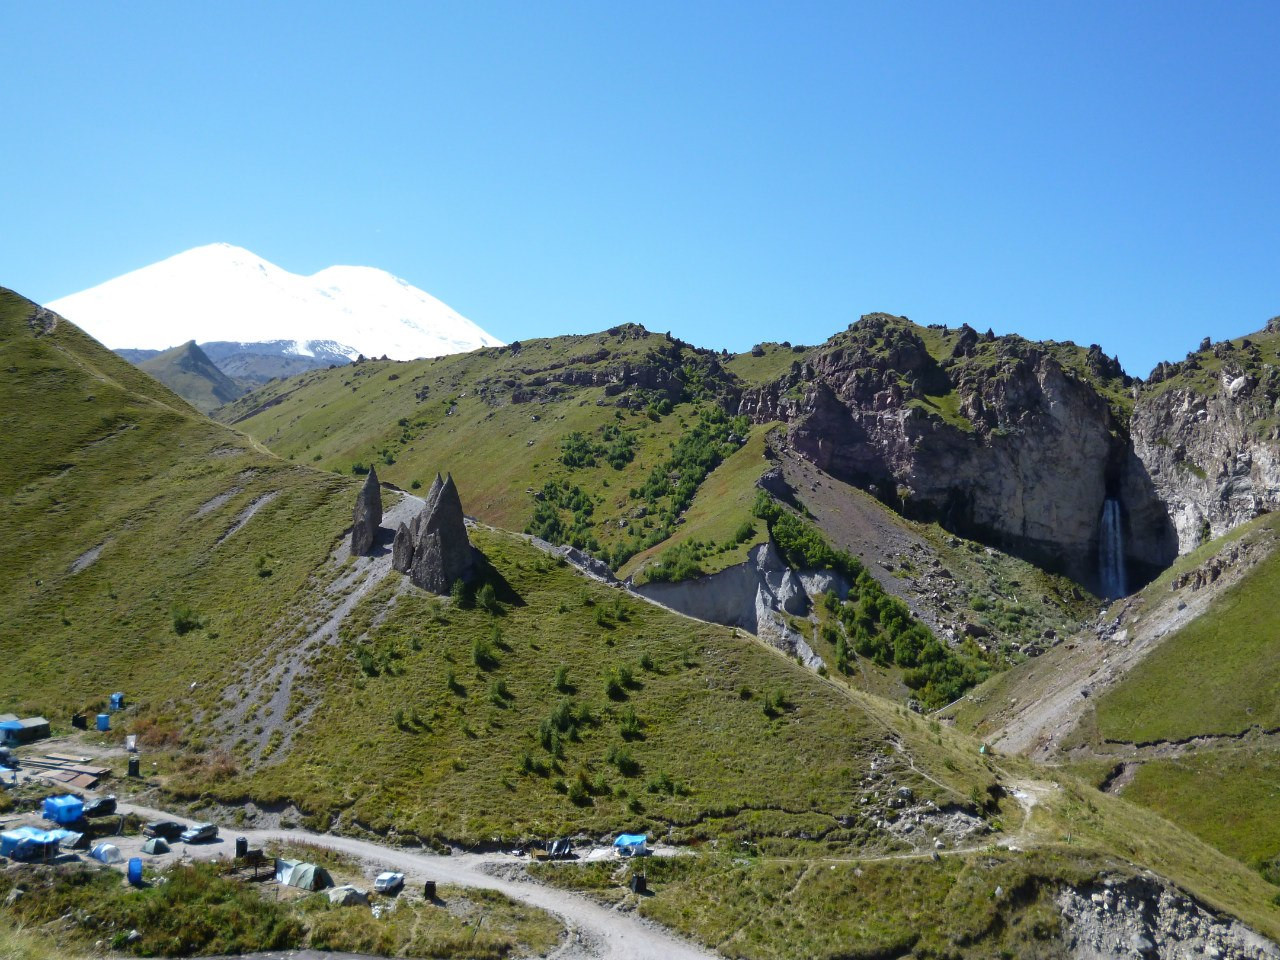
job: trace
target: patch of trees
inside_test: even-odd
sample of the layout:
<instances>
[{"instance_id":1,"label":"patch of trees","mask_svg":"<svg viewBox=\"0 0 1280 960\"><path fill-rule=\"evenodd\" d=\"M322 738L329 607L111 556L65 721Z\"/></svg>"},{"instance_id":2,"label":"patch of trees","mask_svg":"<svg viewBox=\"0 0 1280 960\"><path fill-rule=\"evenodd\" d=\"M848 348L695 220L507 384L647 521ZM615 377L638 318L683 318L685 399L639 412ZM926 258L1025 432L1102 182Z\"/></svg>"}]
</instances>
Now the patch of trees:
<instances>
[{"instance_id":1,"label":"patch of trees","mask_svg":"<svg viewBox=\"0 0 1280 960\"><path fill-rule=\"evenodd\" d=\"M599 441L579 431L568 434L561 442L561 463L570 468L596 467L599 461L603 461L619 471L635 457L635 439L633 434L623 431L616 425L610 424L603 427Z\"/></svg>"},{"instance_id":2,"label":"patch of trees","mask_svg":"<svg viewBox=\"0 0 1280 960\"><path fill-rule=\"evenodd\" d=\"M822 602L838 626L828 623L823 635L835 648L836 669L845 674L852 672L856 657L863 657L882 667L901 667L903 681L925 708L935 709L950 703L991 674L993 667L970 639L955 649L940 641L927 626L918 620L904 602L886 591L855 557L832 547L815 525L790 512L761 490L752 511L767 523L775 545L793 569L830 569L843 575L851 585L845 602L829 592Z\"/></svg>"},{"instance_id":3,"label":"patch of trees","mask_svg":"<svg viewBox=\"0 0 1280 960\"><path fill-rule=\"evenodd\" d=\"M576 548L597 552L601 548L594 535L592 518L595 507L594 499L579 487L563 481L548 481L543 487L533 515L524 532L557 545L567 544Z\"/></svg>"}]
</instances>

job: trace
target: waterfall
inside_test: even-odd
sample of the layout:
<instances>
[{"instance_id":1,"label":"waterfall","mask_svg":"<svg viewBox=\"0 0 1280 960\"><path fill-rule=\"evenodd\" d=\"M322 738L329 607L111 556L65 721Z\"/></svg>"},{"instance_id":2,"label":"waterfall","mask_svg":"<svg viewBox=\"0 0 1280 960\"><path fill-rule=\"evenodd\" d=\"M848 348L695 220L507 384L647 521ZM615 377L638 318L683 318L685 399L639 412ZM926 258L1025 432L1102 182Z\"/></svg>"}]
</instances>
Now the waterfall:
<instances>
[{"instance_id":1,"label":"waterfall","mask_svg":"<svg viewBox=\"0 0 1280 960\"><path fill-rule=\"evenodd\" d=\"M1119 501L1113 498L1107 498L1104 503L1100 527L1099 544L1099 573L1102 591L1106 598L1112 599L1124 596L1127 592L1127 582L1125 566L1121 507Z\"/></svg>"}]
</instances>

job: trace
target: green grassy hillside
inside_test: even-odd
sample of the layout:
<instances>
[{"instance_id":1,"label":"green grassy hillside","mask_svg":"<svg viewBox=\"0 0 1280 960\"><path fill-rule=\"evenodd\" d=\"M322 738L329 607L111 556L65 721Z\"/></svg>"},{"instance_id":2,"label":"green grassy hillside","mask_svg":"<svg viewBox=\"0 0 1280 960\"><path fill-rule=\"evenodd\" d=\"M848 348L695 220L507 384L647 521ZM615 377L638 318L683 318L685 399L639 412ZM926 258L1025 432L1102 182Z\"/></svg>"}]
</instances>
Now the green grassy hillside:
<instances>
[{"instance_id":1,"label":"green grassy hillside","mask_svg":"<svg viewBox=\"0 0 1280 960\"><path fill-rule=\"evenodd\" d=\"M208 357L193 340L140 362L139 368L165 385L203 413L209 413L244 394L246 389L222 372Z\"/></svg>"},{"instance_id":2,"label":"green grassy hillside","mask_svg":"<svg viewBox=\"0 0 1280 960\"><path fill-rule=\"evenodd\" d=\"M108 692L124 689L133 698L161 701L187 695L191 682L207 683L210 697L238 659L276 633L282 613L308 582L348 520L353 482L286 464L243 437L204 418L171 392L73 327L9 291L0 291L0 410L7 454L1 459L0 564L0 710L43 713L65 730L71 711L104 703ZM255 501L261 506L246 523L231 533Z\"/></svg>"},{"instance_id":3,"label":"green grassy hillside","mask_svg":"<svg viewBox=\"0 0 1280 960\"><path fill-rule=\"evenodd\" d=\"M1136 742L1188 739L1195 736L1237 734L1255 726L1268 730L1280 728L1280 620L1274 600L1280 585L1280 556L1273 554L1251 571L1244 580L1216 601L1212 609L1169 637L1118 686L1099 699L1096 712L1099 734L1109 740ZM1275 530L1278 520L1268 517L1263 524Z\"/></svg>"},{"instance_id":4,"label":"green grassy hillside","mask_svg":"<svg viewBox=\"0 0 1280 960\"><path fill-rule=\"evenodd\" d=\"M157 773L143 785L161 802L180 801L225 823L252 820L254 808L324 829L476 843L636 828L723 857L654 868L668 889L653 900L653 916L746 956L775 956L808 920L816 956L839 956L835 935L817 931L843 900L853 918L876 918L868 949L897 948L891 933L928 923L973 932L977 943L1015 950L1033 934L1044 889L1107 868L1151 867L1272 935L1280 930L1265 880L1148 812L1059 776L1056 786L1027 762L980 754L975 740L802 667L752 638L670 613L586 578L514 534L478 527L473 535L487 562L478 588L450 599L426 596L392 573L362 597L352 591L385 560L346 560L336 546L350 518L355 479L280 459L197 411L66 323L7 291L0 293L0 409L11 456L0 467L0 540L8 546L0 562L0 710L43 712L64 730L70 710L96 707L118 689L133 702L111 736L138 733ZM659 337L607 333L619 350L681 356L682 400L668 412L655 394L638 411L573 400L491 407L425 382L428 408L394 434L391 469L443 438L465 450L461 424L537 409L528 429L564 415L541 440L563 478L580 477L602 496L626 482L645 484L675 455L658 440L686 431L724 448L719 465L688 455L680 470L707 469L692 491L676 479L651 501L660 515L680 496L718 523L721 505L752 486L760 435L716 416L707 405L719 362ZM347 418L380 422L357 390L400 404L391 375L414 365L364 364L313 380L344 417L314 424L316 440L350 431ZM953 860L954 841L935 865L930 802L978 827ZM1027 895L1016 911L986 910L986 869L1014 878ZM470 475L496 511L504 501L500 485L464 458L454 477ZM490 438L493 462L515 472L522 448ZM617 453L624 430L653 445L629 461ZM327 454L343 460L361 447L354 431ZM509 390L546 390L542 369ZM996 841L1029 851L1012 859L987 848ZM259 414L309 415L286 401ZM339 626L330 643L318 630L328 616ZM590 441L564 443L566 422ZM605 409L606 423L571 417Z\"/></svg>"},{"instance_id":5,"label":"green grassy hillside","mask_svg":"<svg viewBox=\"0 0 1280 960\"><path fill-rule=\"evenodd\" d=\"M428 482L439 471L451 471L466 494L466 509L486 522L586 548L617 566L670 536L707 474L745 442L750 428L741 418L728 418L715 399L734 387L718 355L630 325L591 335L538 340L461 355L403 363L372 361L271 384L219 412L220 418L239 425L284 457L349 475L375 464L381 477L407 490Z\"/></svg>"},{"instance_id":6,"label":"green grassy hillside","mask_svg":"<svg viewBox=\"0 0 1280 960\"><path fill-rule=\"evenodd\" d=\"M894 750L899 737L837 688L755 641L726 628L688 620L600 585L508 534L480 531L474 536L501 584L494 609L464 609L413 590L388 607L394 583L363 601L344 628L344 642L321 653L299 698L316 708L287 751L262 769L232 783L187 781L182 790L234 799L248 794L295 805L314 821L473 843L495 836L513 840L572 830L604 834L626 826L686 840L725 833L748 837L810 832L841 846L886 842L869 824L860 778L874 759L890 778L942 803L968 803L992 778L975 759L945 768L933 748Z\"/></svg>"}]
</instances>

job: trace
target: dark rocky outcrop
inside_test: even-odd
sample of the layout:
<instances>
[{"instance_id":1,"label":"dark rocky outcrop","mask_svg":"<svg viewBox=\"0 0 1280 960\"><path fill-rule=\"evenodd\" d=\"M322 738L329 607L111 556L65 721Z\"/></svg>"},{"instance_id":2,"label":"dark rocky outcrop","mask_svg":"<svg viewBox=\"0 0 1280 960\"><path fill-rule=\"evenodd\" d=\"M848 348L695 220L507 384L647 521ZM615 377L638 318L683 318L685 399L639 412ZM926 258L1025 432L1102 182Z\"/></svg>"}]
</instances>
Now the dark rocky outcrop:
<instances>
[{"instance_id":1,"label":"dark rocky outcrop","mask_svg":"<svg viewBox=\"0 0 1280 960\"><path fill-rule=\"evenodd\" d=\"M1131 444L1117 400L1133 382L1100 349L1035 343L1013 336L980 335L967 326L947 335L934 357L924 337L937 335L897 317L874 313L833 338L777 382L744 392L737 410L758 422L781 421L787 424L786 445L835 477L864 488L910 518L937 522L958 534L990 544L1098 589L1100 522L1107 499L1121 501L1125 528L1125 551L1134 587L1144 582L1176 556L1176 539L1164 507Z\"/></svg>"},{"instance_id":2,"label":"dark rocky outcrop","mask_svg":"<svg viewBox=\"0 0 1280 960\"><path fill-rule=\"evenodd\" d=\"M383 516L383 509L376 470L371 468L357 497L353 515L353 525L351 535L351 555L356 556L363 556L371 553L376 543L378 530Z\"/></svg>"},{"instance_id":3,"label":"dark rocky outcrop","mask_svg":"<svg viewBox=\"0 0 1280 960\"><path fill-rule=\"evenodd\" d=\"M401 524L396 533L392 552L393 568L408 575L415 586L437 593L447 593L457 580L468 581L476 570L474 550L469 541L460 499L451 474L443 481L438 473L428 493L422 510L409 525Z\"/></svg>"}]
</instances>

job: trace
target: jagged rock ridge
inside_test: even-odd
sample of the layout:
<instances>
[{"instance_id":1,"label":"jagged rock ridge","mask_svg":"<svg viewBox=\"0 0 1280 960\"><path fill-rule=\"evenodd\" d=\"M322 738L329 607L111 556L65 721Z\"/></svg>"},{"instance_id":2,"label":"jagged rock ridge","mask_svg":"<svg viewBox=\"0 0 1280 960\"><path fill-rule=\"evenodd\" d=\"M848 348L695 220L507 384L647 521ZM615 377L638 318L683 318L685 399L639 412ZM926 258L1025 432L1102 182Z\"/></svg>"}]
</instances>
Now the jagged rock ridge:
<instances>
[{"instance_id":1,"label":"jagged rock ridge","mask_svg":"<svg viewBox=\"0 0 1280 960\"><path fill-rule=\"evenodd\" d=\"M408 575L415 586L437 593L447 593L457 580L468 581L475 572L475 556L466 531L464 516L459 496L451 474L443 481L438 473L428 493L422 510L409 525L400 524L393 543L393 568Z\"/></svg>"}]
</instances>

